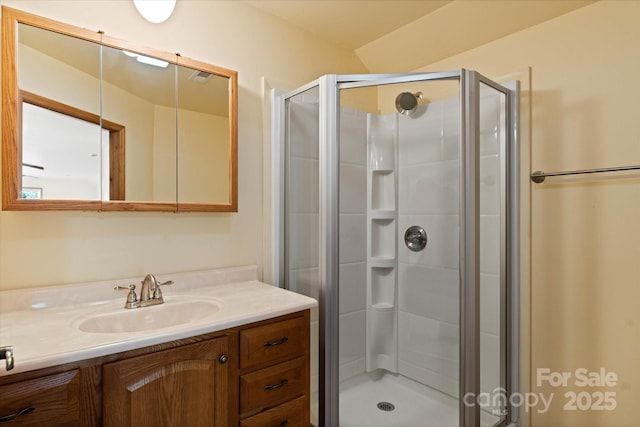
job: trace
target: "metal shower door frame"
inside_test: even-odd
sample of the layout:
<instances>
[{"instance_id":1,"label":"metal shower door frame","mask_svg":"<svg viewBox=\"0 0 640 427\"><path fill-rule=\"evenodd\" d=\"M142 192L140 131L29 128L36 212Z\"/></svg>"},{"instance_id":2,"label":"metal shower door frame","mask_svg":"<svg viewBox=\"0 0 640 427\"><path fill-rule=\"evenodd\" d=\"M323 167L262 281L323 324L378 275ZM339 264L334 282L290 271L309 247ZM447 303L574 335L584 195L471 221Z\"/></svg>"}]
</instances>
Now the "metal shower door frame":
<instances>
[{"instance_id":1,"label":"metal shower door frame","mask_svg":"<svg viewBox=\"0 0 640 427\"><path fill-rule=\"evenodd\" d=\"M501 279L507 282L500 289L506 289L505 304L501 304L501 322L505 328L506 347L501 358L507 364L506 375L503 382L507 397L518 390L519 381L518 346L519 339L517 287L517 208L518 204L517 165L517 90L508 89L474 71L463 69L455 71L431 73L342 75L326 75L285 95L282 99L286 100L315 86L319 86L319 201L320 219L319 248L320 290L319 313L319 416L320 426L339 426L339 160L339 90L345 89L434 80L460 80L460 211L460 297L459 426L464 427L480 427L480 407L465 405L463 397L470 393L474 396L480 395L480 349L479 196L479 95L481 82L505 95L507 137L502 152L504 161L513 166L501 169L501 247L511 246L512 252L501 249L500 260ZM499 426L518 426L518 408L508 408L508 414ZM285 264L287 258L285 245Z\"/></svg>"},{"instance_id":2,"label":"metal shower door frame","mask_svg":"<svg viewBox=\"0 0 640 427\"><path fill-rule=\"evenodd\" d=\"M500 335L501 339L500 362L501 390L506 398L505 406L507 413L496 425L500 427L519 425L519 408L513 407L509 398L512 394L519 391L519 333L518 264L518 163L517 128L518 117L517 104L518 90L511 90L473 71L463 69L461 74L460 113L461 156L460 163L460 187L461 191L460 206L460 293L460 384L459 407L461 427L476 427L480 425L480 408L479 404L469 405L466 396L472 396L475 402L480 393L480 214L480 190L479 186L480 156L480 85L484 84L505 96L505 127L506 137L500 147L500 244Z\"/></svg>"}]
</instances>

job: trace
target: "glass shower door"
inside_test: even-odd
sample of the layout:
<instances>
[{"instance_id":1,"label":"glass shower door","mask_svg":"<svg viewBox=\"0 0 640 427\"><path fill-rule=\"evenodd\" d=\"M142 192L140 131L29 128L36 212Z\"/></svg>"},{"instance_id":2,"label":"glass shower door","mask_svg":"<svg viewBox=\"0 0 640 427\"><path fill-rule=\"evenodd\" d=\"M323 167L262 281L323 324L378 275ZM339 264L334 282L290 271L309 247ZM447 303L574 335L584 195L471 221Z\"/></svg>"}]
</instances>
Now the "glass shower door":
<instances>
[{"instance_id":1,"label":"glass shower door","mask_svg":"<svg viewBox=\"0 0 640 427\"><path fill-rule=\"evenodd\" d=\"M494 425L506 420L508 415L508 393L511 389L507 359L510 353L508 334L509 297L508 276L508 229L507 196L510 187L508 158L511 150L508 144L508 95L489 85L493 82L479 80L477 101L479 121L478 150L479 235L480 273L479 282L480 368L480 397L476 399L481 409L481 418L485 425Z\"/></svg>"},{"instance_id":2,"label":"glass shower door","mask_svg":"<svg viewBox=\"0 0 640 427\"><path fill-rule=\"evenodd\" d=\"M319 262L320 238L319 181L319 86L315 85L286 100L285 105L285 205L284 283L289 290L320 300L320 266ZM313 309L311 315L311 420L314 425L318 425L318 401L319 377L318 357L319 353L318 330L318 309Z\"/></svg>"},{"instance_id":3,"label":"glass shower door","mask_svg":"<svg viewBox=\"0 0 640 427\"><path fill-rule=\"evenodd\" d=\"M459 365L458 356L460 293L459 276L460 164L460 83L458 79L426 79L422 77L395 83L351 88L346 83L340 91L340 310L340 392L339 415L341 427L386 427L424 425L458 426Z\"/></svg>"}]
</instances>

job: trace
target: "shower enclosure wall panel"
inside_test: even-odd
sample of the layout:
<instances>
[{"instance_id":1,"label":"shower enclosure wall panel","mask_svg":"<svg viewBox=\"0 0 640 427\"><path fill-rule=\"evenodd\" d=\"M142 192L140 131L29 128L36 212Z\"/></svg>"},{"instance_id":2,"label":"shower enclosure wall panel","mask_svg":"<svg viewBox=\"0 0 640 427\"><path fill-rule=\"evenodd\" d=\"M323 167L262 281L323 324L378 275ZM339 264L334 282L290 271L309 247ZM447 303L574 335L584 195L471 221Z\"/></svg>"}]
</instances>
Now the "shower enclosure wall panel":
<instances>
[{"instance_id":1,"label":"shower enclosure wall panel","mask_svg":"<svg viewBox=\"0 0 640 427\"><path fill-rule=\"evenodd\" d=\"M412 379L452 396L459 395L459 313L459 214L459 101L455 98L433 102L419 108L413 116L399 116L399 210L400 232L397 237L399 244L399 345L400 373ZM428 244L422 251L413 252L404 245L403 231L413 225L423 226L427 234Z\"/></svg>"},{"instance_id":2,"label":"shower enclosure wall panel","mask_svg":"<svg viewBox=\"0 0 640 427\"><path fill-rule=\"evenodd\" d=\"M459 174L459 101L454 98L432 103L425 107L420 117L400 116L399 139L400 158L399 181L400 197L399 201L400 231L416 224L424 226L430 242L422 252L413 252L404 247L400 234L399 275L400 310L399 314L400 362L400 373L408 377L455 397L459 394L458 376L459 326L458 310L459 298L458 248L459 218L458 212L459 188L457 183ZM481 354L482 392L491 392L500 386L500 282L499 278L500 260L500 167L499 156L500 138L504 138L504 130L500 128L501 113L504 107L495 93L484 93L481 101L480 136L480 204L481 254L480 258Z\"/></svg>"}]
</instances>

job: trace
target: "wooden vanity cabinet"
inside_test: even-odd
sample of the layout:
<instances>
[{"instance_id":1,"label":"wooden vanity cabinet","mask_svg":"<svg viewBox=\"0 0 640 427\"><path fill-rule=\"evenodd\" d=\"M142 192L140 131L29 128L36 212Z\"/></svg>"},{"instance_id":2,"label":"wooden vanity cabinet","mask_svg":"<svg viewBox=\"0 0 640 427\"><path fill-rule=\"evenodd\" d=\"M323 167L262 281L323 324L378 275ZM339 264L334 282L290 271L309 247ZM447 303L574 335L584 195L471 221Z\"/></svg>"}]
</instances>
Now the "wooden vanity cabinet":
<instances>
[{"instance_id":1,"label":"wooden vanity cabinet","mask_svg":"<svg viewBox=\"0 0 640 427\"><path fill-rule=\"evenodd\" d=\"M226 330L64 365L0 377L0 417L15 414L30 407L35 409L2 424L8 426L105 426L172 426L309 427L309 383L309 309L299 312Z\"/></svg>"},{"instance_id":2,"label":"wooden vanity cabinet","mask_svg":"<svg viewBox=\"0 0 640 427\"><path fill-rule=\"evenodd\" d=\"M104 426L134 427L187 426L228 426L228 337L221 337L172 349L157 352L103 365L103 414Z\"/></svg>"}]
</instances>

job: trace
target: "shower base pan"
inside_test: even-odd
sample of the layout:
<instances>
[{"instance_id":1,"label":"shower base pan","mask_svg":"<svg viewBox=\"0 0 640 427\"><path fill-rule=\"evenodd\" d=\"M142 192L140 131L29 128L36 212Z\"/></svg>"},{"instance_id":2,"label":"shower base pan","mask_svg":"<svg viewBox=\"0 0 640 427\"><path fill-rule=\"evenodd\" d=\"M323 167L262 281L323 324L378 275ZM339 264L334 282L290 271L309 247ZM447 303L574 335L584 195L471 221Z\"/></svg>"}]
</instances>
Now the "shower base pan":
<instances>
[{"instance_id":1,"label":"shower base pan","mask_svg":"<svg viewBox=\"0 0 640 427\"><path fill-rule=\"evenodd\" d=\"M458 400L403 376L388 373L381 375L377 373L363 374L343 382L340 387L340 427L414 427L418 426L431 427L458 427ZM483 412L480 426L487 427L494 425L499 419Z\"/></svg>"}]
</instances>

